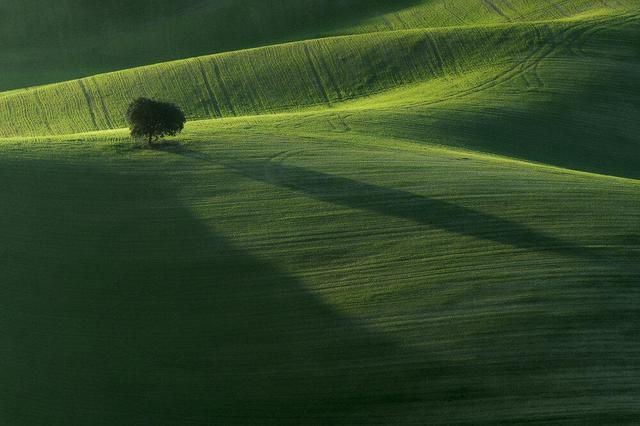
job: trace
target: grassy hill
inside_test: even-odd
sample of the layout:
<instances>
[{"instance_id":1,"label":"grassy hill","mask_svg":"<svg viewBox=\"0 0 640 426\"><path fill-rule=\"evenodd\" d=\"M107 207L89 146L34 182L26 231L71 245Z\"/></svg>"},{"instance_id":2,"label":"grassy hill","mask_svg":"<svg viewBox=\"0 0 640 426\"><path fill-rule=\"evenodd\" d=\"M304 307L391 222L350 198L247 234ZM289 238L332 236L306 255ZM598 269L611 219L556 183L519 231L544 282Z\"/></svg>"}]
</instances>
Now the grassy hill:
<instances>
[{"instance_id":1,"label":"grassy hill","mask_svg":"<svg viewBox=\"0 0 640 426\"><path fill-rule=\"evenodd\" d=\"M461 151L430 147L389 139L328 133L322 136L292 136L285 120L248 129L200 125L183 136L179 144L158 151L130 150L128 141L80 142L4 142L1 168L4 198L0 230L10 244L3 249L3 361L0 416L14 424L62 423L81 424L209 424L213 419L229 424L430 424L519 422L632 422L637 416L636 394L638 341L634 318L638 315L639 182L571 172Z\"/></svg>"},{"instance_id":2,"label":"grassy hill","mask_svg":"<svg viewBox=\"0 0 640 426\"><path fill-rule=\"evenodd\" d=\"M307 0L302 2L294 0L138 0L134 2L119 0L107 0L96 2L69 0L54 2L43 0L9 0L0 5L0 38L3 42L2 75L0 79L0 90L22 87L71 79L103 72L163 61L268 44L274 42L302 38L307 34L320 34L383 12L396 10L414 1L410 0L395 1L393 6L382 0Z\"/></svg>"},{"instance_id":3,"label":"grassy hill","mask_svg":"<svg viewBox=\"0 0 640 426\"><path fill-rule=\"evenodd\" d=\"M1 36L12 41L0 48L11 68L0 83L17 89L0 93L0 233L5 244L0 246L0 424L185 425L633 424L639 416L640 348L637 326L640 274L640 87L636 77L640 68L640 9L630 1L417 1L404 3L344 1L270 2L176 1L152 2L3 3L13 26ZM191 119L183 135L153 149L141 149L128 139L122 115L131 98L143 95L179 102ZM49 60L39 53L56 43L63 54L46 71L32 66ZM188 58L70 80L83 75L175 58ZM85 57L97 43L121 56ZM20 28L39 22L34 37L20 37ZM53 39L49 30L65 20L70 23ZM53 84L24 89L35 81ZM138 26L140 14L150 19Z\"/></svg>"},{"instance_id":4,"label":"grassy hill","mask_svg":"<svg viewBox=\"0 0 640 426\"><path fill-rule=\"evenodd\" d=\"M72 79L109 71L170 60L308 38L322 35L468 25L491 24L564 18L619 10L636 6L634 0L619 0L606 2L595 0L574 0L570 2L553 0L530 1L518 0L505 1L455 0L307 0L140 0L133 2L121 0L105 0L98 2L68 0L52 2L44 0L4 0L0 6L0 41L2 46L0 90L5 90Z\"/></svg>"},{"instance_id":5,"label":"grassy hill","mask_svg":"<svg viewBox=\"0 0 640 426\"><path fill-rule=\"evenodd\" d=\"M637 178L640 170L637 136L639 123L632 118L636 106L630 97L640 93L636 75L640 67L640 54L636 40L640 34L640 21L636 12L619 11L613 14L598 14L583 18L552 22L384 32L321 39L201 57L94 76L89 78L0 94L0 137L67 134L124 127L125 110L133 97L144 96L168 99L181 105L191 119L236 117L283 112L320 112L328 107L367 127L378 121L382 122L381 132L410 139L464 147L577 169Z\"/></svg>"}]
</instances>

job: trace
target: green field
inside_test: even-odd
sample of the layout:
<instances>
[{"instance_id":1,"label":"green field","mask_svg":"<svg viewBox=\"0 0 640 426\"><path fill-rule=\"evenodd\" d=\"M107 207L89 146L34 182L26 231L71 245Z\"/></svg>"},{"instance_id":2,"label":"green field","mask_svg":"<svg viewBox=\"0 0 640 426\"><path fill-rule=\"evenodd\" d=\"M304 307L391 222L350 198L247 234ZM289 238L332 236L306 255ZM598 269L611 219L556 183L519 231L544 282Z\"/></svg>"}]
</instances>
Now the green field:
<instances>
[{"instance_id":1,"label":"green field","mask_svg":"<svg viewBox=\"0 0 640 426\"><path fill-rule=\"evenodd\" d=\"M412 1L310 0L165 0L156 2L7 0L0 7L0 51L0 237L0 425L370 425L497 424L635 424L640 417L640 25L640 7L631 0L416 0ZM179 103L191 120L182 134L150 149L129 140L124 112L137 95Z\"/></svg>"}]
</instances>

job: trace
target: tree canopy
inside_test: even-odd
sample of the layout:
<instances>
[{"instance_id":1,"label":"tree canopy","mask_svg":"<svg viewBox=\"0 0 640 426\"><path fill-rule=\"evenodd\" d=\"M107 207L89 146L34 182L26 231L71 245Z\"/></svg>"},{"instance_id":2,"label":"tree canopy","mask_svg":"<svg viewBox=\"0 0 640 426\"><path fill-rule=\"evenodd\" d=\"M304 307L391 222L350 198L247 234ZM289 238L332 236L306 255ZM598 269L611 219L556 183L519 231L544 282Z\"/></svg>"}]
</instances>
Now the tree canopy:
<instances>
[{"instance_id":1,"label":"tree canopy","mask_svg":"<svg viewBox=\"0 0 640 426\"><path fill-rule=\"evenodd\" d=\"M135 138L143 138L147 139L149 144L158 139L165 136L174 136L182 131L186 122L185 116L182 110L176 105L171 103L158 101L142 97L135 100L129 105L127 112L127 119L131 132L131 136Z\"/></svg>"}]
</instances>

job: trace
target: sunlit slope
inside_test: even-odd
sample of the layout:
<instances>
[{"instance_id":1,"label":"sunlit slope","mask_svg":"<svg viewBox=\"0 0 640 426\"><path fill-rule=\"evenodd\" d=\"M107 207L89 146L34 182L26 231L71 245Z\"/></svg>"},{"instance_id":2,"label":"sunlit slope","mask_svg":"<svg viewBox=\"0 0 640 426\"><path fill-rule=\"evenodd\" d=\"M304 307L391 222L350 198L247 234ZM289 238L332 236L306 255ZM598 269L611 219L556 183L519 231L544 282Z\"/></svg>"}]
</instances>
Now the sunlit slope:
<instances>
[{"instance_id":1,"label":"sunlit slope","mask_svg":"<svg viewBox=\"0 0 640 426\"><path fill-rule=\"evenodd\" d=\"M631 16L608 27L588 26L573 34L575 42L570 44L552 43L543 47L492 80L467 90L451 91L441 81L398 89L351 105L342 117L352 131L392 136L501 154L581 170L627 177L640 178L640 97L640 43L640 22L636 16ZM424 95L430 92L440 93L440 98L432 99ZM472 73L480 76L490 71L480 68Z\"/></svg>"},{"instance_id":2,"label":"sunlit slope","mask_svg":"<svg viewBox=\"0 0 640 426\"><path fill-rule=\"evenodd\" d=\"M640 416L640 336L637 325L640 305L640 20L635 1L550 0L294 1L38 1L0 1L0 88L44 78L51 82L132 64L327 35L337 36L186 59L23 90L0 92L0 299L0 425L248 425L635 424ZM150 150L134 145L123 128L125 107L137 95L178 102L191 117L184 134Z\"/></svg>"},{"instance_id":3,"label":"sunlit slope","mask_svg":"<svg viewBox=\"0 0 640 426\"><path fill-rule=\"evenodd\" d=\"M607 1L597 0L574 0L568 1L554 0L423 0L397 10L378 14L359 24L355 24L348 29L352 32L365 31L363 32L394 30L413 28L452 27L485 24L494 24L551 20L590 16L602 13L615 13L637 9L639 4L634 0Z\"/></svg>"},{"instance_id":4,"label":"sunlit slope","mask_svg":"<svg viewBox=\"0 0 640 426\"><path fill-rule=\"evenodd\" d=\"M179 103L191 118L225 117L290 111L314 105L325 106L413 83L430 82L434 86L422 86L418 94L426 101L441 101L464 92L475 91L485 83L491 86L504 75L535 65L559 49L576 57L574 61L565 60L567 67L582 65L579 49L587 42L605 42L612 50L607 56L615 58L625 54L634 60L636 56L628 33L616 34L602 41L597 39L599 31L619 26L624 19L637 22L635 14L623 17L601 17L585 20L548 24L525 24L450 30L416 30L330 38L196 58L100 75L85 79L0 94L0 136L25 136L73 133L125 126L124 111L133 98L140 95L163 98Z\"/></svg>"},{"instance_id":5,"label":"sunlit slope","mask_svg":"<svg viewBox=\"0 0 640 426\"><path fill-rule=\"evenodd\" d=\"M640 186L634 181L582 174L377 137L337 134L292 136L288 119L256 128L197 125L173 145L156 151L131 149L129 141L5 142L0 146L0 175L3 197L0 207L1 255L0 363L0 419L8 425L59 424L76 425L204 424L283 424L405 425L520 422L631 423L638 417L639 343L637 328L640 270Z\"/></svg>"},{"instance_id":6,"label":"sunlit slope","mask_svg":"<svg viewBox=\"0 0 640 426\"><path fill-rule=\"evenodd\" d=\"M456 90L457 76L465 84L465 72L481 66L496 67L484 79L492 79L513 57L524 56L553 38L557 30L546 26L519 26L500 28L477 28L454 31L442 30L418 30L331 38L202 57L129 70L58 84L0 94L0 136L24 136L73 133L125 126L124 113L133 98L142 95L172 100L183 107L190 118L228 117L292 111L311 106L327 107L338 102L378 92L405 84L442 78L451 79L451 90ZM527 44L519 44L528 33L533 37ZM425 96L435 99L439 94L425 92Z\"/></svg>"},{"instance_id":7,"label":"sunlit slope","mask_svg":"<svg viewBox=\"0 0 640 426\"><path fill-rule=\"evenodd\" d=\"M408 0L389 2L381 0L121 0L87 1L83 0L3 0L0 4L0 90L66 80L124 68L199 55L269 44L278 41L300 39L360 22L362 18L369 17L388 11L395 11L415 2Z\"/></svg>"},{"instance_id":8,"label":"sunlit slope","mask_svg":"<svg viewBox=\"0 0 640 426\"><path fill-rule=\"evenodd\" d=\"M301 123L298 127L304 131L306 114L338 114L352 131L368 132L495 153L582 170L639 178L640 163L637 116L640 88L637 76L640 69L640 48L636 42L640 35L638 14L608 15L554 23L518 24L460 29L416 30L332 38L204 57L119 72L50 86L0 94L0 136L17 136L73 133L124 126L124 110L133 97L142 95L171 100L181 105L191 118L228 117L287 112L304 112L301 117L288 117ZM333 122L328 118L326 128L330 130Z\"/></svg>"},{"instance_id":9,"label":"sunlit slope","mask_svg":"<svg viewBox=\"0 0 640 426\"><path fill-rule=\"evenodd\" d=\"M556 19L605 13L617 13L638 6L634 0L599 1L595 0L508 0L250 0L105 0L98 2L70 0L52 2L47 0L4 0L0 5L0 90L4 90L78 78L103 72L177 59L286 41L300 40L320 35L450 26L491 24Z\"/></svg>"}]
</instances>

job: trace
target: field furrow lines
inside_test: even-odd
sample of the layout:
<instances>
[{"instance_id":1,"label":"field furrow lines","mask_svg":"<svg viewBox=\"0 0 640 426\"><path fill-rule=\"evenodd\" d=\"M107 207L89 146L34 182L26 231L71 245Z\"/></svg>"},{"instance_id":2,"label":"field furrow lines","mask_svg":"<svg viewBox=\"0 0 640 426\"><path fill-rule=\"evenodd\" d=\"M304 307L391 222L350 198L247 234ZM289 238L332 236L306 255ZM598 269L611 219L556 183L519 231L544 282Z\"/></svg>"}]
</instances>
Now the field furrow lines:
<instances>
[{"instance_id":1,"label":"field furrow lines","mask_svg":"<svg viewBox=\"0 0 640 426\"><path fill-rule=\"evenodd\" d=\"M482 0L482 3L490 10L494 12L498 15L502 17L505 21L510 22L512 21L510 17L503 12L501 8L499 8L493 0Z\"/></svg>"},{"instance_id":2,"label":"field furrow lines","mask_svg":"<svg viewBox=\"0 0 640 426\"><path fill-rule=\"evenodd\" d=\"M197 59L203 82L205 86L209 101L212 104L215 116L216 117L222 117L222 113L217 100L215 94L212 89L210 84L206 73L204 67L204 65L200 59Z\"/></svg>"},{"instance_id":3,"label":"field furrow lines","mask_svg":"<svg viewBox=\"0 0 640 426\"><path fill-rule=\"evenodd\" d=\"M308 45L304 45L303 49L314 81L318 90L321 94L323 99L327 105L331 105L331 100L325 87L320 76L316 63L312 54L311 53Z\"/></svg>"},{"instance_id":4,"label":"field furrow lines","mask_svg":"<svg viewBox=\"0 0 640 426\"><path fill-rule=\"evenodd\" d=\"M640 142L640 10L636 0L229 0L0 0L0 283L0 425L56 425L306 425L637 424L640 392ZM139 96L175 104L188 120L176 136L132 138L126 111Z\"/></svg>"},{"instance_id":5,"label":"field furrow lines","mask_svg":"<svg viewBox=\"0 0 640 426\"><path fill-rule=\"evenodd\" d=\"M94 107L95 109L93 98L89 91L88 91L84 81L82 80L78 80L78 84L81 90L86 101L88 111L93 127L92 129L98 129L100 128L97 123L95 112Z\"/></svg>"}]
</instances>

